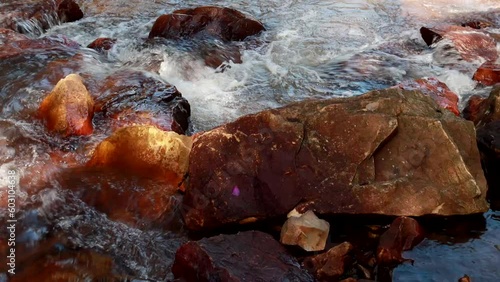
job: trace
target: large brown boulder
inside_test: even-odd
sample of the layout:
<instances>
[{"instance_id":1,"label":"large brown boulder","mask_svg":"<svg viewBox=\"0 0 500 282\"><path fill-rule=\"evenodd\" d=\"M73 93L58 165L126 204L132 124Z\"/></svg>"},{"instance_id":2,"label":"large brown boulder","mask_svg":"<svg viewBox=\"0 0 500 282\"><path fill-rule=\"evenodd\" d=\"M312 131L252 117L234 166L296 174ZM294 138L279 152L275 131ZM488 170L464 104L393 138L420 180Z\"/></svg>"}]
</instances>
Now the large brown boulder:
<instances>
[{"instance_id":1,"label":"large brown boulder","mask_svg":"<svg viewBox=\"0 0 500 282\"><path fill-rule=\"evenodd\" d=\"M53 90L42 102L39 108L39 115L45 122L48 130L60 133L64 136L77 135L90 135L93 131L92 119L94 112L94 102L83 83L82 78L76 74L71 74L59 81Z\"/></svg>"},{"instance_id":2,"label":"large brown boulder","mask_svg":"<svg viewBox=\"0 0 500 282\"><path fill-rule=\"evenodd\" d=\"M315 281L305 270L301 269L296 259L289 255L284 247L277 242L273 237L265 233L257 231L240 232L235 235L221 235L210 238L206 238L196 242L188 242L178 249L172 269L174 276L182 281L190 282L203 281L219 281L223 282L232 281Z\"/></svg>"},{"instance_id":3,"label":"large brown boulder","mask_svg":"<svg viewBox=\"0 0 500 282\"><path fill-rule=\"evenodd\" d=\"M194 142L190 157L188 186L184 200L185 221L189 229L211 228L253 217L259 219L284 215L300 203L309 203L318 214L379 214L405 216L470 214L484 212L489 208L485 198L486 184L480 163L473 124L439 108L435 101L419 92L391 89L371 92L361 96L339 99L305 101L243 117L231 123L200 134Z\"/></svg>"},{"instance_id":4,"label":"large brown boulder","mask_svg":"<svg viewBox=\"0 0 500 282\"><path fill-rule=\"evenodd\" d=\"M154 24L149 34L149 38L160 37L170 39L189 38L206 35L228 41L239 41L244 39L249 36L257 34L266 29L261 23L255 20L250 18L242 13L233 9L220 7L206 6L192 9L175 10L172 14L166 14L159 17Z\"/></svg>"},{"instance_id":5,"label":"large brown boulder","mask_svg":"<svg viewBox=\"0 0 500 282\"><path fill-rule=\"evenodd\" d=\"M7 3L0 6L0 28L7 28L25 33L40 32L51 27L55 23L59 21L64 22L73 22L83 18L83 13L77 3L72 0L44 0L40 1L36 0L12 0Z\"/></svg>"}]
</instances>

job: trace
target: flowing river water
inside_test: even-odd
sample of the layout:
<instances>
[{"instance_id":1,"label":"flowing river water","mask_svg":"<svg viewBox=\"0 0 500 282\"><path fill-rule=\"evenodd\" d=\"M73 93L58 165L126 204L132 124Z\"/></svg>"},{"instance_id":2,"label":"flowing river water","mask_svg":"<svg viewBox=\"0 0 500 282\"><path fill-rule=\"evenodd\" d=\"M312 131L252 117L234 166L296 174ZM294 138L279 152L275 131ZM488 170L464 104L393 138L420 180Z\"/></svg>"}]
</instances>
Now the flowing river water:
<instances>
[{"instance_id":1,"label":"flowing river water","mask_svg":"<svg viewBox=\"0 0 500 282\"><path fill-rule=\"evenodd\" d=\"M247 114L309 98L343 97L362 94L370 90L390 87L402 81L425 77L436 77L447 84L461 98L461 107L471 94L488 95L491 88L477 86L471 77L481 62L462 62L445 46L427 47L419 35L420 27L443 23L458 23L477 18L500 23L500 2L496 0L316 0L300 1L296 0L174 1L147 0L133 1L77 0L85 16L79 21L53 26L42 34L28 23L24 24L31 37L61 34L85 46L98 37L117 38L117 43L105 56L87 48L76 51L82 56L81 71L104 77L118 69L146 70L175 86L191 104L191 133L207 130ZM44 246L58 248L91 249L109 255L135 279L164 280L172 276L164 267L172 261L176 248L184 241L179 222L172 222L170 232L151 226L134 227L112 220L81 201L73 191L87 188L85 181L61 181L46 171L60 169L50 165L51 153L55 147L77 152L77 162L85 162L92 148L108 135L98 134L91 137L63 139L49 135L33 115L43 97L54 87L43 68L53 60L69 58L76 52L71 49L55 52L50 51L0 64L0 161L1 189L5 194L8 171L15 169L20 180L18 195L17 232L19 263L29 264ZM441 227L430 224L426 239L413 250L403 254L414 263L404 263L393 270L393 281L455 281L466 273L476 281L500 281L500 211L493 209L481 216L448 219ZM202 59L192 51L199 42L147 46L144 41L157 17L176 9L212 5L231 7L250 15L264 23L266 31L254 39L238 43L247 47L242 54L243 64L231 64L223 73L205 66ZM7 215L2 208L0 217L4 222ZM0 282L7 279L6 274L0 274ZM110 185L120 186L120 179Z\"/></svg>"}]
</instances>

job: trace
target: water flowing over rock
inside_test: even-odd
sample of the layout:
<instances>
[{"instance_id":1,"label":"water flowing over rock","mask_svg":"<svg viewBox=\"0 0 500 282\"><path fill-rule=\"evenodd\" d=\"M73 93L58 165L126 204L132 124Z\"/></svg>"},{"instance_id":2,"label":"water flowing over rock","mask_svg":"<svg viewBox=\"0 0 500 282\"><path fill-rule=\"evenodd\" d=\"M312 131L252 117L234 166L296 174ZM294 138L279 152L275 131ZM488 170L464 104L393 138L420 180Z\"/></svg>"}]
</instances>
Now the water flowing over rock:
<instances>
[{"instance_id":1,"label":"water flowing over rock","mask_svg":"<svg viewBox=\"0 0 500 282\"><path fill-rule=\"evenodd\" d=\"M266 29L263 25L259 22L250 18L242 13L233 9L227 8L206 6L192 9L187 9L177 10L170 14L163 15L158 18L154 24L148 38L161 37L169 39L191 38L197 36L206 36L215 37L227 41L239 41L244 39L249 36L255 35Z\"/></svg>"},{"instance_id":2,"label":"water flowing over rock","mask_svg":"<svg viewBox=\"0 0 500 282\"><path fill-rule=\"evenodd\" d=\"M444 39L450 40L456 50L464 60L470 62L481 59L488 61L496 61L498 58L498 53L496 47L496 40L487 33L480 30L469 27L455 26L441 26L432 28L422 27L420 30L421 35L426 44L430 46Z\"/></svg>"},{"instance_id":3,"label":"water flowing over rock","mask_svg":"<svg viewBox=\"0 0 500 282\"><path fill-rule=\"evenodd\" d=\"M281 231L280 242L287 245L297 245L307 251L321 251L325 248L328 237L330 225L327 221L319 219L314 213L313 211L309 211L299 216L293 216L288 219L283 226Z\"/></svg>"},{"instance_id":4,"label":"water flowing over rock","mask_svg":"<svg viewBox=\"0 0 500 282\"><path fill-rule=\"evenodd\" d=\"M188 242L178 249L172 269L175 277L187 282L196 281L280 281L315 281L305 270L302 270L298 262L286 252L285 248L276 241L270 235L257 231L240 232L235 235L221 235L210 238L206 238L196 242Z\"/></svg>"},{"instance_id":5,"label":"water flowing over rock","mask_svg":"<svg viewBox=\"0 0 500 282\"><path fill-rule=\"evenodd\" d=\"M404 90L417 90L422 92L423 94L428 95L434 99L440 106L450 111L458 116L460 113L458 108L458 104L459 100L458 95L450 90L446 84L442 82L435 78L423 78L412 81L406 81L396 86Z\"/></svg>"},{"instance_id":6,"label":"water flowing over rock","mask_svg":"<svg viewBox=\"0 0 500 282\"><path fill-rule=\"evenodd\" d=\"M65 136L74 135L89 135L93 132L92 119L94 112L94 102L83 83L82 79L79 75L71 74L58 82L54 89L42 102L39 108L39 115L46 123L48 130L60 133Z\"/></svg>"},{"instance_id":7,"label":"water flowing over rock","mask_svg":"<svg viewBox=\"0 0 500 282\"><path fill-rule=\"evenodd\" d=\"M0 6L0 27L7 28L25 33L39 33L55 25L59 22L73 22L83 18L83 13L78 5L72 0L44 0L40 1L34 0L12 0L7 3Z\"/></svg>"},{"instance_id":8,"label":"water flowing over rock","mask_svg":"<svg viewBox=\"0 0 500 282\"><path fill-rule=\"evenodd\" d=\"M331 281L339 278L344 272L348 263L349 255L354 248L352 244L348 242L345 242L330 249L326 252L315 256L306 258L303 263L304 266L312 272L319 281Z\"/></svg>"},{"instance_id":9,"label":"water flowing over rock","mask_svg":"<svg viewBox=\"0 0 500 282\"><path fill-rule=\"evenodd\" d=\"M423 240L423 230L415 219L407 217L399 217L394 220L387 231L380 237L380 241L377 250L377 259L379 264L384 264L399 263L405 260L402 256L403 251L411 250L415 246Z\"/></svg>"},{"instance_id":10,"label":"water flowing over rock","mask_svg":"<svg viewBox=\"0 0 500 282\"><path fill-rule=\"evenodd\" d=\"M104 167L116 169L125 173L158 179L171 184L176 187L181 183L188 169L189 153L191 149L192 143L191 137L180 135L174 132L167 132L152 126L143 125L127 127L118 130L98 145L87 165L89 167Z\"/></svg>"},{"instance_id":11,"label":"water flowing over rock","mask_svg":"<svg viewBox=\"0 0 500 282\"><path fill-rule=\"evenodd\" d=\"M487 210L485 177L481 168L473 124L443 110L430 98L419 92L390 89L370 92L353 98L305 101L243 117L231 123L200 134L194 142L190 157L189 176L186 194L183 203L187 227L193 230L211 228L253 217L260 219L285 215L300 203L311 202L311 208L319 214L380 214L404 216L439 215L453 215L479 213ZM233 193L236 186L240 193Z\"/></svg>"}]
</instances>

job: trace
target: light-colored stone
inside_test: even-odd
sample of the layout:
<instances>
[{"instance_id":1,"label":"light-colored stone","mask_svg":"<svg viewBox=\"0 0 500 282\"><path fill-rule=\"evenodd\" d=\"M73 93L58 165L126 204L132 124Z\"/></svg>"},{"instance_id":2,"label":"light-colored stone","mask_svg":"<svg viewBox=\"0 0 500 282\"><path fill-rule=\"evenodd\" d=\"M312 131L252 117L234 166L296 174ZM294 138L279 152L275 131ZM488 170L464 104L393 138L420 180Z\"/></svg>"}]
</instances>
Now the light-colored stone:
<instances>
[{"instance_id":1,"label":"light-colored stone","mask_svg":"<svg viewBox=\"0 0 500 282\"><path fill-rule=\"evenodd\" d=\"M64 136L75 135L89 135L93 132L92 119L94 112L94 102L86 88L80 76L76 74L71 74L59 81L52 91L42 102L39 108L39 115L45 122L48 130L60 133Z\"/></svg>"},{"instance_id":2,"label":"light-colored stone","mask_svg":"<svg viewBox=\"0 0 500 282\"><path fill-rule=\"evenodd\" d=\"M137 175L161 179L175 185L179 185L187 172L192 141L191 137L180 135L171 131L167 132L152 126L141 125L137 126L126 127L118 130L98 145L87 165L90 166L102 166L121 170L126 173L133 173Z\"/></svg>"},{"instance_id":3,"label":"light-colored stone","mask_svg":"<svg viewBox=\"0 0 500 282\"><path fill-rule=\"evenodd\" d=\"M330 226L328 222L320 219L315 215L313 211L308 211L299 217L292 216L284 224L281 231L280 242L287 245L297 245L307 251L319 251L324 250L328 236Z\"/></svg>"}]
</instances>

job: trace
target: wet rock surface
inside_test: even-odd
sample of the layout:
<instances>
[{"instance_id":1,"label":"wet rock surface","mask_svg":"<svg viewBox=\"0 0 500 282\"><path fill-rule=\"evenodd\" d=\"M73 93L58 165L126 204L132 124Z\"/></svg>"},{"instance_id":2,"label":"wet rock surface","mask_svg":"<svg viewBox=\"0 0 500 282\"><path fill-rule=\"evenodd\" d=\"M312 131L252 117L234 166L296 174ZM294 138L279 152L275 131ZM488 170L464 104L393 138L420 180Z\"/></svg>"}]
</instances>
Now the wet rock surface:
<instances>
[{"instance_id":1,"label":"wet rock surface","mask_svg":"<svg viewBox=\"0 0 500 282\"><path fill-rule=\"evenodd\" d=\"M315 256L306 258L303 263L304 267L305 267L313 273L318 281L330 281L337 280L340 276L344 274L348 264L349 264L350 254L354 247L351 243L345 242L330 249L326 252Z\"/></svg>"},{"instance_id":2,"label":"wet rock surface","mask_svg":"<svg viewBox=\"0 0 500 282\"><path fill-rule=\"evenodd\" d=\"M97 38L97 39L90 43L87 47L95 50L101 52L106 51L112 48L114 44L115 44L117 40L116 39L108 38Z\"/></svg>"},{"instance_id":3,"label":"wet rock surface","mask_svg":"<svg viewBox=\"0 0 500 282\"><path fill-rule=\"evenodd\" d=\"M446 84L442 82L435 78L423 78L412 81L407 81L400 84L396 86L404 90L417 90L422 92L423 94L428 95L434 99L438 104L440 106L448 110L458 116L460 113L458 108L458 104L459 100L458 95L450 90Z\"/></svg>"},{"instance_id":4,"label":"wet rock surface","mask_svg":"<svg viewBox=\"0 0 500 282\"><path fill-rule=\"evenodd\" d=\"M303 271L296 259L289 255L282 245L281 245L268 234L257 231L240 232L235 235L221 235L194 242L189 242L181 246L177 251L172 269L175 278L185 281L315 281L304 269Z\"/></svg>"},{"instance_id":5,"label":"wet rock surface","mask_svg":"<svg viewBox=\"0 0 500 282\"><path fill-rule=\"evenodd\" d=\"M487 99L476 97L471 97L465 110L464 111L464 118L471 120L478 127L485 125L493 121L500 120L500 87L495 87L491 92Z\"/></svg>"},{"instance_id":6,"label":"wet rock surface","mask_svg":"<svg viewBox=\"0 0 500 282\"><path fill-rule=\"evenodd\" d=\"M480 152L481 152L483 166L488 183L489 188L488 192L491 198L497 202L500 197L500 177L498 173L500 170L500 120L497 120L477 129L477 140Z\"/></svg>"},{"instance_id":7,"label":"wet rock surface","mask_svg":"<svg viewBox=\"0 0 500 282\"><path fill-rule=\"evenodd\" d=\"M480 66L474 74L473 79L484 85L489 86L496 85L494 84L500 83L500 65L496 63L490 62L485 62Z\"/></svg>"},{"instance_id":8,"label":"wet rock surface","mask_svg":"<svg viewBox=\"0 0 500 282\"><path fill-rule=\"evenodd\" d=\"M392 89L371 92L361 96L344 99L300 102L281 108L243 117L233 122L199 135L194 142L190 157L189 178L183 204L187 228L196 229L211 228L253 217L260 219L284 215L302 202L312 202L312 208L319 214L376 214L418 216L427 214L446 215L478 213L487 210L486 195L486 183L480 164L473 124L463 120L446 111L441 111L433 100L418 92ZM235 187L241 192L236 195L232 192Z\"/></svg>"},{"instance_id":9,"label":"wet rock surface","mask_svg":"<svg viewBox=\"0 0 500 282\"><path fill-rule=\"evenodd\" d=\"M74 74L67 76L58 83L53 90L42 102L38 111L40 116L45 121L48 130L62 134L63 136L78 135L88 135L92 133L93 129L92 120L94 113L94 101L84 85L81 76Z\"/></svg>"},{"instance_id":10,"label":"wet rock surface","mask_svg":"<svg viewBox=\"0 0 500 282\"><path fill-rule=\"evenodd\" d=\"M227 8L206 6L192 9L187 9L177 10L170 14L160 16L156 21L151 30L148 38L161 37L171 39L189 38L199 36L206 36L215 37L225 41L239 41L244 39L249 36L255 35L264 30L264 26L259 22L248 17L242 13L233 9Z\"/></svg>"},{"instance_id":11,"label":"wet rock surface","mask_svg":"<svg viewBox=\"0 0 500 282\"><path fill-rule=\"evenodd\" d=\"M403 251L411 250L411 249L422 241L424 237L424 232L422 228L415 219L407 217L399 217L394 220L387 231L382 234L377 250L377 259L379 264L385 265L401 263L406 260L402 256Z\"/></svg>"},{"instance_id":12,"label":"wet rock surface","mask_svg":"<svg viewBox=\"0 0 500 282\"><path fill-rule=\"evenodd\" d=\"M50 0L44 0L40 1L32 0L23 1L13 0L0 6L0 27L7 28L25 33L36 32L42 33L41 32L55 25L59 22L73 22L83 18L83 13L78 5L72 0L58 0L54 1Z\"/></svg>"}]
</instances>

